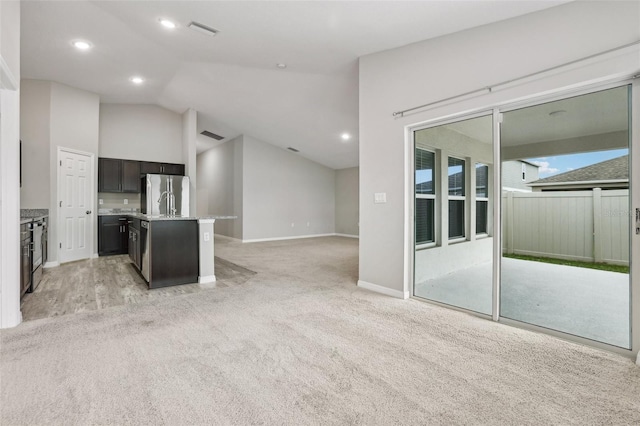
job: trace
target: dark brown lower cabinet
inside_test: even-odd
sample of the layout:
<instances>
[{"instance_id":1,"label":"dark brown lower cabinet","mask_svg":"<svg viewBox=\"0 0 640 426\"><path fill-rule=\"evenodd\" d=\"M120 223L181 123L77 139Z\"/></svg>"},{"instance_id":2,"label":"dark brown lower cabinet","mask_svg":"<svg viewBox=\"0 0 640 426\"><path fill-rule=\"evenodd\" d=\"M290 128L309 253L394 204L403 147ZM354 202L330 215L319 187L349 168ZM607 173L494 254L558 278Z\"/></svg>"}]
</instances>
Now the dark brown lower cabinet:
<instances>
[{"instance_id":1,"label":"dark brown lower cabinet","mask_svg":"<svg viewBox=\"0 0 640 426\"><path fill-rule=\"evenodd\" d=\"M198 282L199 266L198 225L196 220L167 220L149 222L149 237L142 239L150 242L150 247L144 247L142 252L146 251L149 258L150 279L148 284L150 288L156 288L182 284L194 283Z\"/></svg>"},{"instance_id":2,"label":"dark brown lower cabinet","mask_svg":"<svg viewBox=\"0 0 640 426\"><path fill-rule=\"evenodd\" d=\"M120 254L126 254L128 251L128 232L127 217L113 216L98 216L98 254L102 256Z\"/></svg>"}]
</instances>

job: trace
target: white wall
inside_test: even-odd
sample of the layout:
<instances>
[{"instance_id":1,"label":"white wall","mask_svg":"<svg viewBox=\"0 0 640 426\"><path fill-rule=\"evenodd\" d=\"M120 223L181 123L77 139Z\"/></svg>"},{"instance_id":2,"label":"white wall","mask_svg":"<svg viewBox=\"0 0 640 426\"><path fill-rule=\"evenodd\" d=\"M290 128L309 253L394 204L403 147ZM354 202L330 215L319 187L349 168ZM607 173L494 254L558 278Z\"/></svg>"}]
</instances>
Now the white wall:
<instances>
[{"instance_id":1,"label":"white wall","mask_svg":"<svg viewBox=\"0 0 640 426\"><path fill-rule=\"evenodd\" d=\"M50 204L50 160L49 156L50 144L51 89L51 82L47 81L25 79L21 81L20 102L21 115L20 130L20 138L22 142L22 186L20 194L20 208L48 209Z\"/></svg>"},{"instance_id":2,"label":"white wall","mask_svg":"<svg viewBox=\"0 0 640 426\"><path fill-rule=\"evenodd\" d=\"M234 220L217 220L214 226L215 233L235 238L242 240L242 135L232 140L202 153L197 156L197 216L222 215L239 216Z\"/></svg>"},{"instance_id":3,"label":"white wall","mask_svg":"<svg viewBox=\"0 0 640 426\"><path fill-rule=\"evenodd\" d=\"M359 167L336 170L335 173L336 184L335 189L335 233L354 236L359 235L359 228L358 224L359 218Z\"/></svg>"},{"instance_id":4,"label":"white wall","mask_svg":"<svg viewBox=\"0 0 640 426\"><path fill-rule=\"evenodd\" d=\"M54 82L25 79L22 83L24 90L21 94L22 107L21 128L21 136L23 140L23 185L21 189L21 208L48 208L50 217L48 262L55 264L58 259L57 254L58 233L57 214L58 210L57 179L58 168L57 159L59 146L93 154L95 158L94 171L94 192L97 188L97 169L99 114L99 97L95 94ZM97 252L97 227L93 226L93 240L94 252ZM97 209L91 214L95 225Z\"/></svg>"},{"instance_id":5,"label":"white wall","mask_svg":"<svg viewBox=\"0 0 640 426\"><path fill-rule=\"evenodd\" d=\"M0 5L0 62L4 65L0 66L0 328L14 327L21 322L20 308L20 284L19 209L20 202L19 181L19 148L20 114L19 98L20 82L20 3L3 1Z\"/></svg>"},{"instance_id":6,"label":"white wall","mask_svg":"<svg viewBox=\"0 0 640 426\"><path fill-rule=\"evenodd\" d=\"M5 0L0 3L0 43L1 57L7 65L13 77L19 82L20 76L20 5L19 1L7 1Z\"/></svg>"},{"instance_id":7,"label":"white wall","mask_svg":"<svg viewBox=\"0 0 640 426\"><path fill-rule=\"evenodd\" d=\"M57 180L58 166L57 162L58 148L62 147L89 153L94 155L94 190L93 194L94 202L97 206L97 163L99 143L99 95L55 82L51 82L50 125L50 148L49 152L50 170L50 197L49 213L50 217L48 262L54 263L58 261L57 243L59 242L58 233L58 203ZM92 211L93 247L93 253L97 253L97 207Z\"/></svg>"},{"instance_id":8,"label":"white wall","mask_svg":"<svg viewBox=\"0 0 640 426\"><path fill-rule=\"evenodd\" d=\"M187 109L182 115L182 156L185 167L185 175L190 178L189 188L189 193L193 194L189 200L190 215L194 215L196 211L197 197L196 198L197 176L197 159L196 147L197 135L197 112L193 109Z\"/></svg>"},{"instance_id":9,"label":"white wall","mask_svg":"<svg viewBox=\"0 0 640 426\"><path fill-rule=\"evenodd\" d=\"M100 104L99 147L99 156L103 157L128 159L146 161L176 163L185 163L183 148L183 119L181 115L155 105L123 104Z\"/></svg>"},{"instance_id":10,"label":"white wall","mask_svg":"<svg viewBox=\"0 0 640 426\"><path fill-rule=\"evenodd\" d=\"M245 135L243 139L243 240L295 237L313 235L335 233L335 171L331 169L284 150Z\"/></svg>"},{"instance_id":11,"label":"white wall","mask_svg":"<svg viewBox=\"0 0 640 426\"><path fill-rule=\"evenodd\" d=\"M610 76L638 71L638 52L614 55L608 60L592 61L587 65L499 90L489 94L408 114L401 118L391 116L394 111L435 101L568 62L640 40L640 2L573 2L517 18L363 57L360 62L360 280L391 290L395 294L407 294L411 273L407 267L413 251L408 245L407 210L408 195L407 174L411 170L405 149L405 127L416 123L493 105ZM373 204L373 193L386 192L387 204Z\"/></svg>"}]
</instances>

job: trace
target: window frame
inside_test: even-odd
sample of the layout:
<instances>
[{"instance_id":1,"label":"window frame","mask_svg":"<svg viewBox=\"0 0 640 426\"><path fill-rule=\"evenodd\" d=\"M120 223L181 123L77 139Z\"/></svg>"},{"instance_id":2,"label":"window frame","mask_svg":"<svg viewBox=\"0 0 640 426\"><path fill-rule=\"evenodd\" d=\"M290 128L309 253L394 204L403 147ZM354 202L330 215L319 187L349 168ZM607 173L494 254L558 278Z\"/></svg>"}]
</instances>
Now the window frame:
<instances>
[{"instance_id":1,"label":"window frame","mask_svg":"<svg viewBox=\"0 0 640 426\"><path fill-rule=\"evenodd\" d=\"M468 237L466 234L467 226L468 204L467 199L468 195L466 185L467 162L468 164L467 158L462 158L455 155L447 154L447 164L449 168L449 159L455 159L462 162L462 171L463 175L461 180L462 186L462 195L450 195L449 192L450 189L449 184L449 174L447 169L447 212L448 220L451 219L450 201L462 201L463 203L462 225L463 235L451 237L450 234L450 222L446 228L448 244L452 244L467 241Z\"/></svg>"},{"instance_id":2,"label":"window frame","mask_svg":"<svg viewBox=\"0 0 640 426\"><path fill-rule=\"evenodd\" d=\"M476 227L473 231L477 238L483 238L489 236L489 204L490 200L489 195L489 183L490 169L489 165L481 162L475 162L474 170L476 174L476 184L474 189L474 193L476 206L476 213L478 210L478 202L482 202L486 203L486 221L485 226L486 232L477 233L477 212L476 215ZM487 196L483 197L478 196L477 171L478 165L486 167L487 175L486 190L485 190Z\"/></svg>"},{"instance_id":3,"label":"window frame","mask_svg":"<svg viewBox=\"0 0 640 426\"><path fill-rule=\"evenodd\" d=\"M437 243L436 227L438 215L438 190L436 182L437 182L436 178L438 173L438 154L435 149L431 149L415 146L414 149L414 194L415 199L429 199L433 200L434 207L433 216L433 241L429 241L424 243L419 243L416 241L417 229L414 222L414 240L415 250L419 250L436 247ZM433 161L432 182L433 194L424 194L415 192L417 183L415 180L416 168L415 153L418 149L433 154ZM417 206L417 202L416 200L414 207L414 221L417 221L417 216L416 218L415 213Z\"/></svg>"}]
</instances>

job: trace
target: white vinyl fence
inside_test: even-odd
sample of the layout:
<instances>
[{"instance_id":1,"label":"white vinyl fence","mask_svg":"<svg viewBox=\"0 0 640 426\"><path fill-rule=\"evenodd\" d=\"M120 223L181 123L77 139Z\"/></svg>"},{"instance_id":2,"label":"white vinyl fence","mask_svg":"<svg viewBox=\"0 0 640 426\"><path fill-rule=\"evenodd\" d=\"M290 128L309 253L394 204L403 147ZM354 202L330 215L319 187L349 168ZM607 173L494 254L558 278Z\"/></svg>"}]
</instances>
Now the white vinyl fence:
<instances>
[{"instance_id":1,"label":"white vinyl fence","mask_svg":"<svg viewBox=\"0 0 640 426\"><path fill-rule=\"evenodd\" d=\"M590 191L529 192L503 192L503 231L504 251L508 253L593 262L602 262L623 265L629 265L629 251L630 211L628 190L602 190L598 188Z\"/></svg>"}]
</instances>

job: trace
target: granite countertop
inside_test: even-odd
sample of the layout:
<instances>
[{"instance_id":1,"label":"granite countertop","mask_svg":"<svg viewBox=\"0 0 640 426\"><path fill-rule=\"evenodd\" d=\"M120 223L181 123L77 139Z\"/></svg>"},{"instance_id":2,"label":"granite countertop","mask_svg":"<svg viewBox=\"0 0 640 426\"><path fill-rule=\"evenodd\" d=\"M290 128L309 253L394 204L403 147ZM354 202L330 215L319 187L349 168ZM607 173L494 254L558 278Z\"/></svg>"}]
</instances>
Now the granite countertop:
<instances>
[{"instance_id":1,"label":"granite countertop","mask_svg":"<svg viewBox=\"0 0 640 426\"><path fill-rule=\"evenodd\" d=\"M154 215L149 215L133 211L114 211L100 210L97 216L127 216L137 218L148 221L156 221L179 220L211 220L232 219L236 219L237 216L220 215L202 216L203 217L195 216L176 216Z\"/></svg>"},{"instance_id":2,"label":"granite countertop","mask_svg":"<svg viewBox=\"0 0 640 426\"><path fill-rule=\"evenodd\" d=\"M24 224L29 223L35 220L43 219L44 218L48 218L49 214L49 209L20 209L20 225Z\"/></svg>"}]
</instances>

